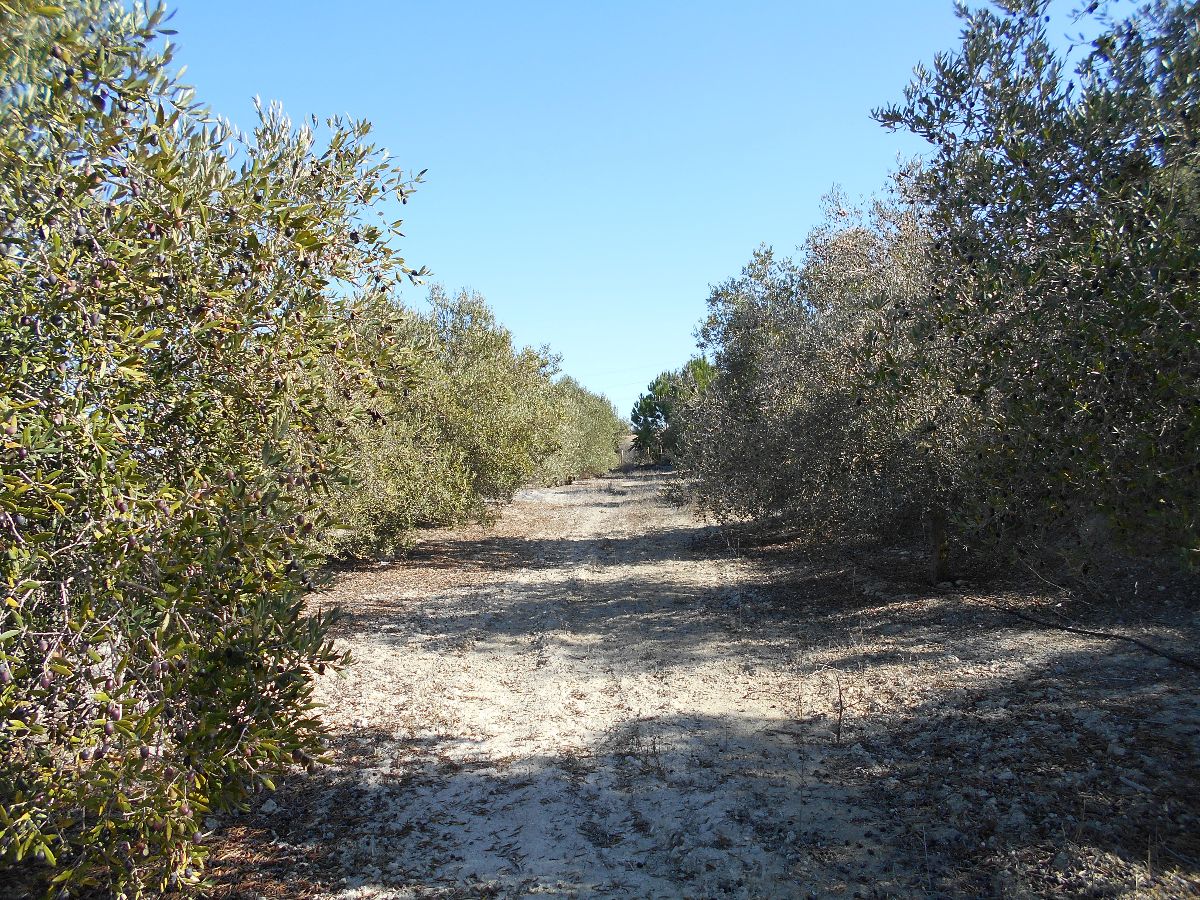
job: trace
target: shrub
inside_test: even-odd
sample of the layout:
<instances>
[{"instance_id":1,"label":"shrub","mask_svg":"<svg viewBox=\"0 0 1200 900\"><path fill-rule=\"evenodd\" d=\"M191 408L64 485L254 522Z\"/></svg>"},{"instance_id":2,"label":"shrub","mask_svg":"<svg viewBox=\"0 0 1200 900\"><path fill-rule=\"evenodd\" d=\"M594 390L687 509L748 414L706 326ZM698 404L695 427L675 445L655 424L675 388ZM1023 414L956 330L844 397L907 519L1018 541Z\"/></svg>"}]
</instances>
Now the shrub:
<instances>
[{"instance_id":1,"label":"shrub","mask_svg":"<svg viewBox=\"0 0 1200 900\"><path fill-rule=\"evenodd\" d=\"M415 528L489 519L496 503L508 502L517 488L526 483L558 484L615 466L615 430L624 430L610 404L568 379L553 380L556 361L544 351L516 348L481 296L463 291L452 297L435 285L430 294L430 311L419 313L386 296L366 293L349 305L347 313L356 328L351 360L331 359L326 364L327 389L337 409L327 424L342 450L342 485L321 501L335 527L319 536L318 549L337 555L364 556L394 553L408 545Z\"/></svg>"},{"instance_id":2,"label":"shrub","mask_svg":"<svg viewBox=\"0 0 1200 900\"><path fill-rule=\"evenodd\" d=\"M535 476L538 483L545 485L569 483L576 478L597 476L613 470L620 461L618 450L619 442L628 432L628 424L621 420L611 402L585 388L573 379L563 376L553 385L552 398L558 420L556 447L541 463Z\"/></svg>"},{"instance_id":3,"label":"shrub","mask_svg":"<svg viewBox=\"0 0 1200 900\"><path fill-rule=\"evenodd\" d=\"M1195 73L1200 57L1200 29L1191 4L1158 1L1117 22L1097 13L1098 36L1071 76L1047 38L1044 0L1020 0L994 9L966 11L962 47L919 69L901 104L876 112L885 125L907 127L935 144L934 158L897 176L895 199L876 204L866 221L835 200L828 223L812 233L798 262L760 251L741 276L714 290L700 336L719 373L708 391L683 409L686 460L701 507L721 519L747 518L827 533L887 533L925 515L938 577L950 531L977 552L1053 551L1086 566L1119 547L1155 558L1171 552L1194 564L1200 546L1200 471L1195 450L1200 429L1200 353L1196 316L1200 276Z\"/></svg>"},{"instance_id":4,"label":"shrub","mask_svg":"<svg viewBox=\"0 0 1200 900\"><path fill-rule=\"evenodd\" d=\"M740 277L716 288L709 299L710 314L700 328L701 343L713 356L716 374L707 390L682 409L685 432L683 459L701 508L720 520L754 519L767 524L820 535L880 534L909 526L923 516L934 520L957 489L956 447L962 444L966 422L948 401L944 384L909 379L902 393L892 390L891 376L914 351L913 335L902 325L908 310L922 302L925 289L925 233L916 208L897 200L875 202L869 213L850 209L841 198L832 197L826 223L811 232L799 260L779 259L768 249L760 249Z\"/></svg>"},{"instance_id":5,"label":"shrub","mask_svg":"<svg viewBox=\"0 0 1200 900\"><path fill-rule=\"evenodd\" d=\"M1155 2L1116 22L1098 12L1092 25L1099 33L1073 73L1046 36L1045 0L1021 0L994 10L964 11L963 45L919 70L902 103L876 113L888 126L908 128L932 142L936 153L915 183L931 233L930 301L914 310L914 326L924 341L909 371L951 383L983 426L962 525L985 529L1005 545L1070 548L1083 532L1109 533L1127 549L1149 554L1176 553L1193 562L1200 551L1200 466L1196 451L1200 430L1200 338L1197 333L1200 239L1196 71L1200 70L1200 30L1193 3Z\"/></svg>"},{"instance_id":6,"label":"shrub","mask_svg":"<svg viewBox=\"0 0 1200 900\"><path fill-rule=\"evenodd\" d=\"M332 284L384 283L413 273L390 248L388 227L365 225L365 211L376 199L409 187L366 142L367 125L333 122L323 150L311 129L294 130L277 111L265 111L254 135L243 139L210 119L166 73L171 55L159 37L163 14L92 0L56 9L18 0L0 11L6 51L0 60L0 525L0 851L10 863L35 860L59 892L93 885L125 897L197 880L204 847L193 839L206 811L239 803L289 765L310 763L321 751L321 728L310 705L312 673L342 661L325 635L330 618L300 612L317 563L303 544L324 523L313 504L338 468L324 433L325 391L314 377L319 361L336 354L348 327L329 299Z\"/></svg>"}]
</instances>

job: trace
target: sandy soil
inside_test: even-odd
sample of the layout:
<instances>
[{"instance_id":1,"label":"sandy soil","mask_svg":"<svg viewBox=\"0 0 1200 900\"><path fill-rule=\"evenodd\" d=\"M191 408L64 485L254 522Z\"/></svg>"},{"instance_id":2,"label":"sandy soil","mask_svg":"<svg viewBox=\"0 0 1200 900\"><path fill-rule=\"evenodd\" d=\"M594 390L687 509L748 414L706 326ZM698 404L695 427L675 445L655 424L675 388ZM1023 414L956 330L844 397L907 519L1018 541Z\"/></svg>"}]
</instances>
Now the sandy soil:
<instances>
[{"instance_id":1,"label":"sandy soil","mask_svg":"<svg viewBox=\"0 0 1200 900\"><path fill-rule=\"evenodd\" d=\"M931 591L918 581L923 564L913 552L833 548L819 557L784 550L737 552L682 510L657 499L662 476L636 473L521 494L495 527L430 533L408 561L346 573L319 602L347 609L337 638L357 660L351 668L318 684L334 739L335 763L308 776L297 772L247 815L211 824L215 897L465 897L1184 896L1200 894L1200 722L1197 672L1125 643L1046 629L1011 615L1013 609L1049 619L1062 611L1055 596L958 584ZM1183 654L1194 651L1200 622L1184 608L1163 604L1150 623L1120 630Z\"/></svg>"}]
</instances>

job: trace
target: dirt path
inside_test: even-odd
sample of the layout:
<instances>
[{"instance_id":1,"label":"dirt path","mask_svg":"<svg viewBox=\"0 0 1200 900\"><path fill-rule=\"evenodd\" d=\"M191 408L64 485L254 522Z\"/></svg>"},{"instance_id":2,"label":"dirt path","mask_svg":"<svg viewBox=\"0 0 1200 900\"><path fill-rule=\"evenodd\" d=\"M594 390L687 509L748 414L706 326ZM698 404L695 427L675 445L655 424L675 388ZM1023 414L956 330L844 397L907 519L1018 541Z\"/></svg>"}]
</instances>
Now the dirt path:
<instances>
[{"instance_id":1,"label":"dirt path","mask_svg":"<svg viewBox=\"0 0 1200 900\"><path fill-rule=\"evenodd\" d=\"M1164 896L1195 886L1195 867L1170 859L1129 860L1121 842L1087 838L1079 809L1064 810L1063 786L1131 821L1127 844L1141 842L1147 816L1158 815L1158 835L1186 864L1196 808L1176 792L1195 790L1199 729L1193 680L1170 667L1149 678L1144 654L1111 657L1147 683L1129 702L1164 709L1149 756L1114 712L1111 683L1054 689L1038 675L1070 664L1061 632L1049 636L946 596L923 597L880 585L870 573L815 564L790 584L768 563L731 554L685 511L658 502L656 476L617 476L519 496L495 528L434 533L408 562L347 574L322 602L337 602L351 614L338 635L357 660L344 676L323 678L318 690L336 740L335 765L286 783L251 816L224 829L215 869L228 894L239 896L402 897L512 896L661 897L923 896L946 893L1071 893L1072 879ZM1071 637L1067 650L1097 658L1104 644ZM1109 701L1091 720L1071 712L1094 695ZM1034 755L1058 753L1036 770Z\"/></svg>"}]
</instances>

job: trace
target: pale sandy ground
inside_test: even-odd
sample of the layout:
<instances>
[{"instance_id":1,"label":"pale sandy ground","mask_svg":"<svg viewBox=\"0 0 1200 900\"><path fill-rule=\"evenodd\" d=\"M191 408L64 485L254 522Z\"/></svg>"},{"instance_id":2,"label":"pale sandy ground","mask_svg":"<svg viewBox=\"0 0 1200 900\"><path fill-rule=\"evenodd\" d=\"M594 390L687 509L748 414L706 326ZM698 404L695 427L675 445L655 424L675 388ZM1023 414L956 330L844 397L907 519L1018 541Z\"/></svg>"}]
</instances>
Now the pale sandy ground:
<instances>
[{"instance_id":1,"label":"pale sandy ground","mask_svg":"<svg viewBox=\"0 0 1200 900\"><path fill-rule=\"evenodd\" d=\"M318 683L336 749L334 765L287 782L252 813L218 831L214 867L223 896L362 898L442 897L1187 896L1197 887L1197 764L1200 736L1195 674L1130 646L1036 629L969 598L970 587L922 594L859 566L815 561L804 570L732 551L686 511L659 501L660 475L632 474L521 494L495 527L432 533L409 561L346 573L320 602L341 604L350 613L337 638L357 660L345 673ZM1142 635L1186 644L1194 619Z\"/></svg>"}]
</instances>

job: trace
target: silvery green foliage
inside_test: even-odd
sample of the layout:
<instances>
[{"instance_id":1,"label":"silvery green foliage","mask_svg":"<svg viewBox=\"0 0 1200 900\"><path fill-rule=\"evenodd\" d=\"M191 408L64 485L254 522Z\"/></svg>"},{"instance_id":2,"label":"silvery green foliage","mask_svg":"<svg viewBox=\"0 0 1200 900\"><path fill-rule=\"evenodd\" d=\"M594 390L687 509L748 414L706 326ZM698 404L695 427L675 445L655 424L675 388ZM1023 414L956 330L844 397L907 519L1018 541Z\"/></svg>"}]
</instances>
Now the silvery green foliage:
<instances>
[{"instance_id":1,"label":"silvery green foliage","mask_svg":"<svg viewBox=\"0 0 1200 900\"><path fill-rule=\"evenodd\" d=\"M344 479L321 501L333 526L317 536L318 547L337 556L367 556L396 553L410 542L416 528L488 519L524 483L556 484L607 471L616 465L616 434L625 432L610 404L569 379L554 379L557 360L544 351L516 347L480 295L464 291L452 296L436 285L430 292L428 312L417 312L381 294L366 294L347 306L347 323L355 329L355 341L325 363L331 413L325 426L342 450Z\"/></svg>"},{"instance_id":2,"label":"silvery green foliage","mask_svg":"<svg viewBox=\"0 0 1200 900\"><path fill-rule=\"evenodd\" d=\"M917 209L897 198L857 211L836 194L827 201L826 222L812 232L797 259L782 259L769 249L759 249L740 277L714 288L699 336L717 371L712 383L684 410L684 459L702 510L722 521L752 519L786 528L825 534L877 533L917 520L921 514L943 508L957 492L960 474L955 455L969 433L961 408L939 380L910 378L902 392L894 390L895 375L916 350L908 320L927 292L927 236Z\"/></svg>"},{"instance_id":3,"label":"silvery green foliage","mask_svg":"<svg viewBox=\"0 0 1200 900\"><path fill-rule=\"evenodd\" d=\"M302 602L321 562L306 549L309 535L325 526L318 502L340 462L324 428L327 398L316 372L349 333L333 298L343 290L418 276L394 251L387 223L373 224L376 199L406 195L411 183L368 143L366 124L333 121L327 130L293 126L276 110L263 110L255 133L241 136L215 120L167 72L171 57L161 38L163 12L92 0L54 6L12 0L0 5L0 485L0 856L59 894L93 887L122 897L161 891L197 881L205 849L194 839L208 810L238 805L292 765L310 765L322 751L322 727L310 704L314 673L343 661L326 636L329 615L305 616Z\"/></svg>"},{"instance_id":4,"label":"silvery green foliage","mask_svg":"<svg viewBox=\"0 0 1200 900\"><path fill-rule=\"evenodd\" d=\"M1084 563L1114 546L1155 557L1171 551L1195 564L1200 504L1200 339L1197 335L1200 241L1197 116L1200 26L1195 4L1158 2L1115 20L1094 3L1082 17L1096 37L1081 48L1074 70L1050 44L1044 0L1018 0L980 11L962 9L963 45L918 71L901 104L877 112L880 121L924 135L936 148L931 159L897 177L895 196L862 219L834 199L826 225L816 230L795 262L761 250L740 276L714 290L701 336L719 371L712 389L687 411L688 455L701 505L721 519L754 519L827 531L887 531L924 513L938 541L943 521L976 550L1051 550Z\"/></svg>"},{"instance_id":5,"label":"silvery green foliage","mask_svg":"<svg viewBox=\"0 0 1200 900\"><path fill-rule=\"evenodd\" d=\"M1200 152L1197 147L1200 112L1200 22L1195 3L1157 2L1116 20L1093 2L1080 22L1097 37L1081 46L1073 68L1049 41L1045 0L1016 0L996 8L960 12L964 20L963 45L919 69L902 103L876 113L883 123L925 136L936 150L914 185L931 235L930 301L914 311L922 351L907 369L911 376L948 381L971 404L983 430L960 524L986 531L1003 545L1057 547L1073 555L1082 522L1093 537L1107 535L1129 550L1154 555L1172 551L1194 565L1200 539L1200 338L1197 333L1200 284Z\"/></svg>"},{"instance_id":6,"label":"silvery green foliage","mask_svg":"<svg viewBox=\"0 0 1200 900\"><path fill-rule=\"evenodd\" d=\"M618 451L619 442L628 432L628 426L619 416L609 399L586 389L572 378L563 376L555 382L551 394L555 411L554 416L558 421L554 450L542 461L535 476L536 482L543 485L567 484L577 478L602 475L614 469L620 461Z\"/></svg>"}]
</instances>

